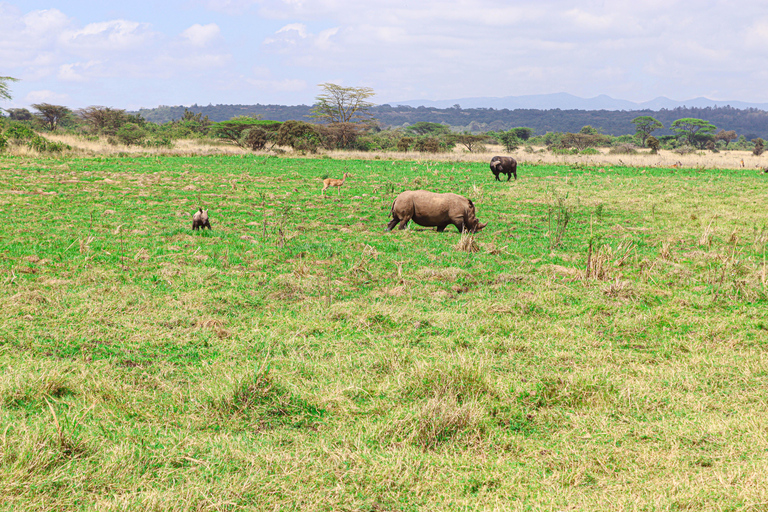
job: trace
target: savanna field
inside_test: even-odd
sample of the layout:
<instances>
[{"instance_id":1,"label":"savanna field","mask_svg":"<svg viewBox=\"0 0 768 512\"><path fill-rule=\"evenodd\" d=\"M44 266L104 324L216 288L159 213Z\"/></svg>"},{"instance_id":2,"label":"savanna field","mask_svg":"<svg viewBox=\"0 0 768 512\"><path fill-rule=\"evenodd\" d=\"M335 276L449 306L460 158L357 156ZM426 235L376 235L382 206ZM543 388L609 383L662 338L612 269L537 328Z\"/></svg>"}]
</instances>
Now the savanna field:
<instances>
[{"instance_id":1,"label":"savanna field","mask_svg":"<svg viewBox=\"0 0 768 512\"><path fill-rule=\"evenodd\" d=\"M486 162L306 159L260 156L122 156L80 157L0 156L0 308L0 508L4 510L338 510L361 511L471 510L768 510L768 213L768 175L749 170L540 163L521 164L517 181L495 182ZM472 199L485 229L476 235L422 228L385 232L390 206L398 192L415 189L458 193ZM192 212L208 207L213 230L192 231ZM322 177L338 177L350 173L343 187L321 193Z\"/></svg>"}]
</instances>

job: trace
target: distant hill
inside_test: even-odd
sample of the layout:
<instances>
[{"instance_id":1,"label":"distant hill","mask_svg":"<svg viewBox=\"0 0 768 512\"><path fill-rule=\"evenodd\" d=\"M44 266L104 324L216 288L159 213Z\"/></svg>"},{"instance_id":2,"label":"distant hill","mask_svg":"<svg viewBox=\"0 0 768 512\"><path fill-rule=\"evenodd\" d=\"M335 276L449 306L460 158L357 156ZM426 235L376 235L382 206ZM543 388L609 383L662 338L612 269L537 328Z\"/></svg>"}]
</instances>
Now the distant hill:
<instances>
[{"instance_id":1,"label":"distant hill","mask_svg":"<svg viewBox=\"0 0 768 512\"><path fill-rule=\"evenodd\" d=\"M390 102L392 106L403 105L416 107L421 106L439 108L449 108L457 104L464 108L529 109L549 110L553 109L572 110L630 110L634 111L649 110L657 111L662 109L719 107L728 106L739 109L749 109L754 108L768 111L768 103L753 103L737 101L717 101L702 97L682 101L661 97L645 102L635 102L619 99L615 99L606 95L602 95L591 98L582 98L566 93L549 94L497 97L476 97L434 101L428 100L413 100Z\"/></svg>"},{"instance_id":2,"label":"distant hill","mask_svg":"<svg viewBox=\"0 0 768 512\"><path fill-rule=\"evenodd\" d=\"M654 135L665 135L673 133L667 129L675 120L690 117L707 120L720 129L733 130L749 139L760 137L768 140L768 111L755 108L738 109L732 106L716 107L684 107L637 110L615 110L553 109L519 108L515 109L484 107L480 108L417 106L400 105L396 106L386 104L373 107L372 112L382 128L403 127L422 121L445 124L460 132L472 132L499 131L521 126L531 127L537 136L549 132L576 132L587 124L599 129L604 133L615 136L635 133L631 120L645 114L660 120L666 129L657 131ZM287 106L254 104L256 105L161 106L153 109L141 109L137 112L150 122L163 123L182 118L186 108L195 113L206 115L213 121L224 121L240 115L259 115L264 119L280 121L293 120L310 121L310 105Z\"/></svg>"}]
</instances>

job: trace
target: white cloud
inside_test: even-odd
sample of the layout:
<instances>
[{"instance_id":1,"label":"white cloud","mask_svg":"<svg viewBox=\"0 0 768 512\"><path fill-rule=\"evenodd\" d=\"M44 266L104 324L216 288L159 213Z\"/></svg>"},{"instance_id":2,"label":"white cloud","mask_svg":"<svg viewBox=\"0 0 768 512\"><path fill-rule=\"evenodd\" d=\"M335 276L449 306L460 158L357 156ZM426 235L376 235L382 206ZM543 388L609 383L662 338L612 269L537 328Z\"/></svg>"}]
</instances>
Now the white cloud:
<instances>
[{"instance_id":1,"label":"white cloud","mask_svg":"<svg viewBox=\"0 0 768 512\"><path fill-rule=\"evenodd\" d=\"M74 52L96 53L119 52L137 50L152 41L156 36L150 29L148 24L124 20L113 20L89 24L79 30L64 31L60 37L60 42Z\"/></svg>"},{"instance_id":2,"label":"white cloud","mask_svg":"<svg viewBox=\"0 0 768 512\"><path fill-rule=\"evenodd\" d=\"M218 25L214 23L203 25L197 24L193 25L181 33L182 38L192 45L199 47L204 47L219 38L221 31Z\"/></svg>"},{"instance_id":3,"label":"white cloud","mask_svg":"<svg viewBox=\"0 0 768 512\"><path fill-rule=\"evenodd\" d=\"M89 61L84 63L76 63L64 64L60 66L57 75L58 79L67 82L86 82L90 77L89 75L92 70L101 64L99 61Z\"/></svg>"},{"instance_id":4,"label":"white cloud","mask_svg":"<svg viewBox=\"0 0 768 512\"><path fill-rule=\"evenodd\" d=\"M34 91L31 91L25 96L24 100L30 104L37 103L46 103L61 104L66 103L69 99L68 95L48 90L38 90Z\"/></svg>"}]
</instances>

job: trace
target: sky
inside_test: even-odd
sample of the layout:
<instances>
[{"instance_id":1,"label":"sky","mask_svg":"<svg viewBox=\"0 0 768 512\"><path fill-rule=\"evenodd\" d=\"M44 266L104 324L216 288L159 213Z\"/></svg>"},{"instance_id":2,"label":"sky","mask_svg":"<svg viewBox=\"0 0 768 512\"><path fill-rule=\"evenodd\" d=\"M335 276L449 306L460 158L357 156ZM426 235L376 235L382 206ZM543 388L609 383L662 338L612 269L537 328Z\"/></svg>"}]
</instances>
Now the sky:
<instances>
[{"instance_id":1,"label":"sky","mask_svg":"<svg viewBox=\"0 0 768 512\"><path fill-rule=\"evenodd\" d=\"M103 106L133 110L164 105L252 104L311 105L322 91L318 84L333 83L350 87L371 87L376 94L371 101L380 104L417 99L442 100L470 97L501 97L564 92L586 98L603 94L640 103L661 96L681 100L703 96L714 100L768 103L768 2L753 0L732 1L622 0L600 1L523 0L131 0L119 3L87 0L0 0L0 75L20 79L10 85L11 100L0 99L0 108L28 108L31 104L45 102L76 108Z\"/></svg>"}]
</instances>

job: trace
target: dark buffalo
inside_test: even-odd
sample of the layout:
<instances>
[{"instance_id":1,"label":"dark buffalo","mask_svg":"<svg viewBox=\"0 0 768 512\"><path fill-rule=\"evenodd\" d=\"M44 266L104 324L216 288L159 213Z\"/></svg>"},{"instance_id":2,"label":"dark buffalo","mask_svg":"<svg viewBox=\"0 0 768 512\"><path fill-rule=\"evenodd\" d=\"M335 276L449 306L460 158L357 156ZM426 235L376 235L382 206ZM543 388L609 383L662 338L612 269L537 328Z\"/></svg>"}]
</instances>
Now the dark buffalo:
<instances>
[{"instance_id":1,"label":"dark buffalo","mask_svg":"<svg viewBox=\"0 0 768 512\"><path fill-rule=\"evenodd\" d=\"M391 230L400 222L399 228L404 230L410 219L422 226L428 227L437 226L437 231L442 232L450 224L455 225L460 232L467 231L474 233L483 229L488 223L480 223L475 215L475 207L471 200L459 195L451 193L437 193L421 190L403 192L396 197L391 208L392 219L387 226L387 231Z\"/></svg>"},{"instance_id":2,"label":"dark buffalo","mask_svg":"<svg viewBox=\"0 0 768 512\"><path fill-rule=\"evenodd\" d=\"M494 156L490 162L490 168L494 175L497 181L501 181L499 178L499 174L505 174L508 176L507 181L509 181L513 174L516 181L517 177L517 163L515 159L511 157Z\"/></svg>"}]
</instances>

